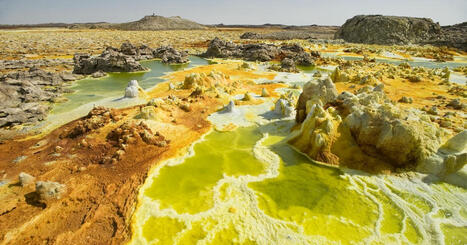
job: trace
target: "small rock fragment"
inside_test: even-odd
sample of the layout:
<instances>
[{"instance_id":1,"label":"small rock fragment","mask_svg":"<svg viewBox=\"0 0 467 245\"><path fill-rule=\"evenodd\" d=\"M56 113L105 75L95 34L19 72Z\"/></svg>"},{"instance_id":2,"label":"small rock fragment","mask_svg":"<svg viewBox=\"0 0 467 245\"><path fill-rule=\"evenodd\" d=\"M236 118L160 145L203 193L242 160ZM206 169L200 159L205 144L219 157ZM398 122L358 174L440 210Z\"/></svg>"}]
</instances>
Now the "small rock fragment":
<instances>
[{"instance_id":1,"label":"small rock fragment","mask_svg":"<svg viewBox=\"0 0 467 245\"><path fill-rule=\"evenodd\" d=\"M447 107L451 107L457 110L460 110L466 107L467 106L458 99L454 99L450 101L447 105Z\"/></svg>"},{"instance_id":2,"label":"small rock fragment","mask_svg":"<svg viewBox=\"0 0 467 245\"><path fill-rule=\"evenodd\" d=\"M35 177L24 172L21 172L19 175L19 182L22 187L24 187L28 185L33 183L35 181Z\"/></svg>"},{"instance_id":3,"label":"small rock fragment","mask_svg":"<svg viewBox=\"0 0 467 245\"><path fill-rule=\"evenodd\" d=\"M413 103L413 99L410 97L403 96L398 102L403 103Z\"/></svg>"},{"instance_id":4,"label":"small rock fragment","mask_svg":"<svg viewBox=\"0 0 467 245\"><path fill-rule=\"evenodd\" d=\"M40 200L48 200L54 198L56 199L60 199L62 195L66 192L66 186L57 182L45 181L37 181L36 184L36 192L39 196Z\"/></svg>"}]
</instances>

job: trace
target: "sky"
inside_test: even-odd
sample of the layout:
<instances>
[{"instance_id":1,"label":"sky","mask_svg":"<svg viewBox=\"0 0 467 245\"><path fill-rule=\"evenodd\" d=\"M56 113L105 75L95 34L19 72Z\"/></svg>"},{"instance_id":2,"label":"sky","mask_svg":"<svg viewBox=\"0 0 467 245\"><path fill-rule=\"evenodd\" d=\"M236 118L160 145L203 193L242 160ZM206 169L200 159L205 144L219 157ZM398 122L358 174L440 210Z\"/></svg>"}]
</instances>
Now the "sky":
<instances>
[{"instance_id":1,"label":"sky","mask_svg":"<svg viewBox=\"0 0 467 245\"><path fill-rule=\"evenodd\" d=\"M376 14L421 17L431 18L442 25L448 25L467 21L467 0L362 0L323 0L319 1L311 0L238 0L148 0L0 0L0 24L31 24L57 22L71 23L82 22L98 22L103 21L117 23L137 20L153 13L164 16L180 16L204 24L253 24L276 23L292 25L308 25L312 24L325 25L342 25L347 19L359 14Z\"/></svg>"}]
</instances>

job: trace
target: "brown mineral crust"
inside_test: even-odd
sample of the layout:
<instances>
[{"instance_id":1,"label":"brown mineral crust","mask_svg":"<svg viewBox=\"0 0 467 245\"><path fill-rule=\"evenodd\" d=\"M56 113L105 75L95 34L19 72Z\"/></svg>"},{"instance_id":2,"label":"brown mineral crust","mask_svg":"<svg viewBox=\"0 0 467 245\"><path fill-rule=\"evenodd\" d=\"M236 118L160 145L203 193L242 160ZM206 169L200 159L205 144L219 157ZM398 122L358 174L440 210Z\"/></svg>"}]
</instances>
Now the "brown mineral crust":
<instances>
[{"instance_id":1,"label":"brown mineral crust","mask_svg":"<svg viewBox=\"0 0 467 245\"><path fill-rule=\"evenodd\" d=\"M174 106L161 113L172 114L162 123L172 123L174 127L163 127L154 134L158 142L163 140L171 143L166 144L148 144L140 134L145 126L137 125L139 132L133 142L129 143L120 160L113 164L109 163L100 164L102 159L113 154L118 149L111 140L106 139L106 135L122 125L124 121L130 120L138 111L138 107L115 110L115 116L123 116L120 121L108 123L101 127L87 131L72 138L59 136L80 124L85 118L74 121L52 132L45 137L22 140L9 140L0 145L0 167L7 178L12 180L8 188L1 188L0 199L5 204L0 213L0 240L7 244L35 244L42 243L71 244L119 244L128 240L131 234L130 227L130 219L135 207L137 194L151 167L163 160L173 156L209 131L211 125L205 118L222 104L217 99L202 97L190 104L191 112L186 112ZM35 200L33 187L22 187L14 183L21 171L34 175L37 180L55 181L66 185L68 191L60 200L51 200L44 203ZM12 162L20 154L28 157L17 164ZM191 91L183 91L184 96L188 96ZM57 145L64 149L56 153ZM167 121L173 117L177 124Z\"/></svg>"}]
</instances>

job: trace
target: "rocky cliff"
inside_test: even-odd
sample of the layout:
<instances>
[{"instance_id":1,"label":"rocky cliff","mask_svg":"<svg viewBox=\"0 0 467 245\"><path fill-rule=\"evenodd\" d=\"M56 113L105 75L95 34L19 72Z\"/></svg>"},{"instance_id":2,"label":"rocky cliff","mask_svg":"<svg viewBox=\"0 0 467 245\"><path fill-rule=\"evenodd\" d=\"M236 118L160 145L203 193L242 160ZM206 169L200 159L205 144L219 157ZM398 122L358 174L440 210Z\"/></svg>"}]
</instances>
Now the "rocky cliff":
<instances>
[{"instance_id":1,"label":"rocky cliff","mask_svg":"<svg viewBox=\"0 0 467 245\"><path fill-rule=\"evenodd\" d=\"M438 23L434 23L431 19L425 18L404 17L375 15L357 15L352 18L347 20L335 34L335 38L341 38L349 42L376 44L384 44L388 45L397 44L419 43L428 40L437 39L441 33L441 28Z\"/></svg>"},{"instance_id":2,"label":"rocky cliff","mask_svg":"<svg viewBox=\"0 0 467 245\"><path fill-rule=\"evenodd\" d=\"M442 26L441 29L442 33L440 37L438 39L430 40L426 41L425 43L434 45L439 46L445 46L457 48L462 50L467 51L467 22L463 22L455 25L447 26Z\"/></svg>"}]
</instances>

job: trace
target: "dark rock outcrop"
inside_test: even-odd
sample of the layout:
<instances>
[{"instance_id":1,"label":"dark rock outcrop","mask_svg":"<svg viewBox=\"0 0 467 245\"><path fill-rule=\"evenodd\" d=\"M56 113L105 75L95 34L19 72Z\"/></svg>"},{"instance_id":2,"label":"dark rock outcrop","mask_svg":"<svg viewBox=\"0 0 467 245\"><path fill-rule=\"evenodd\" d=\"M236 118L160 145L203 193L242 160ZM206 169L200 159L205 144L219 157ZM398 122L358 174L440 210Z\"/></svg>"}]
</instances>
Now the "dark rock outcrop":
<instances>
[{"instance_id":1,"label":"dark rock outcrop","mask_svg":"<svg viewBox=\"0 0 467 245\"><path fill-rule=\"evenodd\" d=\"M439 46L445 46L457 48L467 52L467 21L459 24L448 26L441 26L441 34L438 39L429 40L422 43L429 44Z\"/></svg>"},{"instance_id":2,"label":"dark rock outcrop","mask_svg":"<svg viewBox=\"0 0 467 245\"><path fill-rule=\"evenodd\" d=\"M437 39L441 32L441 27L430 19L426 18L401 17L395 16L368 15L357 15L352 18L347 20L335 34L335 38L341 38L348 42L391 45L396 44L420 43L429 40Z\"/></svg>"},{"instance_id":3,"label":"dark rock outcrop","mask_svg":"<svg viewBox=\"0 0 467 245\"><path fill-rule=\"evenodd\" d=\"M304 39L332 39L335 33L340 27L334 26L307 25L309 26L284 26L280 28L284 30L266 33L261 33L247 32L240 36L241 39L258 39L281 40Z\"/></svg>"},{"instance_id":4,"label":"dark rock outcrop","mask_svg":"<svg viewBox=\"0 0 467 245\"><path fill-rule=\"evenodd\" d=\"M210 58L229 58L242 59L250 61L261 61L282 60L286 58L292 59L295 64L300 65L309 65L313 64L313 58L310 53L306 52L301 46L297 44L277 46L270 44L265 44L261 43L255 44L237 44L230 42L224 41L218 38L211 40L211 41L207 50L202 56Z\"/></svg>"},{"instance_id":5,"label":"dark rock outcrop","mask_svg":"<svg viewBox=\"0 0 467 245\"><path fill-rule=\"evenodd\" d=\"M296 69L295 63L292 59L288 58L284 58L281 62L281 66L280 71L287 72L296 72L297 68Z\"/></svg>"},{"instance_id":6,"label":"dark rock outcrop","mask_svg":"<svg viewBox=\"0 0 467 245\"><path fill-rule=\"evenodd\" d=\"M126 72L143 71L144 69L132 56L124 54L117 49L110 47L108 47L102 54L96 57L93 57L88 54L75 54L74 59L75 66L74 67L73 73L80 74L91 74L97 71L112 72Z\"/></svg>"},{"instance_id":7,"label":"dark rock outcrop","mask_svg":"<svg viewBox=\"0 0 467 245\"><path fill-rule=\"evenodd\" d=\"M178 51L172 47L170 46L163 46L153 51L153 54L154 58L161 58L163 63L185 63L189 62L188 55L185 51Z\"/></svg>"},{"instance_id":8,"label":"dark rock outcrop","mask_svg":"<svg viewBox=\"0 0 467 245\"><path fill-rule=\"evenodd\" d=\"M262 39L262 35L258 33L248 32L246 32L239 37L242 39Z\"/></svg>"},{"instance_id":9,"label":"dark rock outcrop","mask_svg":"<svg viewBox=\"0 0 467 245\"><path fill-rule=\"evenodd\" d=\"M32 68L43 68L50 67L63 66L67 68L73 66L73 61L69 59L32 59L20 58L22 59L14 60L0 60L0 70L6 70L11 71L22 70Z\"/></svg>"},{"instance_id":10,"label":"dark rock outcrop","mask_svg":"<svg viewBox=\"0 0 467 245\"><path fill-rule=\"evenodd\" d=\"M121 45L120 50L120 52L126 55L132 56L135 60L141 60L152 59L154 50L145 45L142 45L138 47L136 47L129 42L125 42Z\"/></svg>"},{"instance_id":11,"label":"dark rock outcrop","mask_svg":"<svg viewBox=\"0 0 467 245\"><path fill-rule=\"evenodd\" d=\"M188 54L183 51L178 51L169 46L165 47L161 47L155 50L145 45L142 45L137 47L128 42L126 42L121 45L120 49L109 47L100 55L94 57L88 54L77 53L74 57L74 69L73 73L80 74L92 74L99 71L106 72L127 72L142 71L146 70L136 61L157 58L161 58L163 63L188 63Z\"/></svg>"},{"instance_id":12,"label":"dark rock outcrop","mask_svg":"<svg viewBox=\"0 0 467 245\"><path fill-rule=\"evenodd\" d=\"M59 74L48 72L35 68L26 71L20 71L4 75L0 77L0 127L10 126L25 123L34 123L44 119L49 108L48 102L54 102L63 93L68 91L64 86L65 82L75 80L80 76L65 73Z\"/></svg>"},{"instance_id":13,"label":"dark rock outcrop","mask_svg":"<svg viewBox=\"0 0 467 245\"><path fill-rule=\"evenodd\" d=\"M280 32L276 32L261 34L257 33L247 32L240 36L241 39L261 39L278 40L282 40L303 39L311 39L316 38L316 34L305 31L278 31Z\"/></svg>"}]
</instances>

